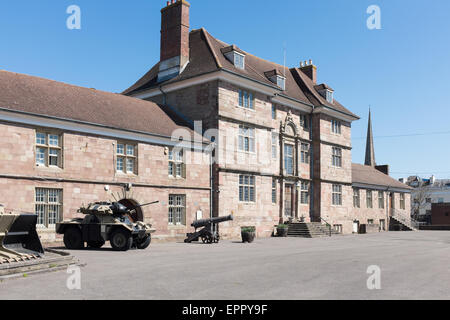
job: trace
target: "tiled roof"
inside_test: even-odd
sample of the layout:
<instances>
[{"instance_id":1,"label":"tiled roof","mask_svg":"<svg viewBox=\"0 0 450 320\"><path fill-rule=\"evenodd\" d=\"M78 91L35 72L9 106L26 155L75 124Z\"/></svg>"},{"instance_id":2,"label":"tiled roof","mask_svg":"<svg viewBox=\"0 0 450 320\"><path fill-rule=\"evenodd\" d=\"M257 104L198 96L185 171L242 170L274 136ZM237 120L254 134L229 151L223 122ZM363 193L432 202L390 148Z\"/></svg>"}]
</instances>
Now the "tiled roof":
<instances>
[{"instance_id":1,"label":"tiled roof","mask_svg":"<svg viewBox=\"0 0 450 320\"><path fill-rule=\"evenodd\" d=\"M408 190L412 190L412 188L385 174L381 172L373 167L360 164L352 163L352 182L355 183L365 184L378 186L398 188Z\"/></svg>"},{"instance_id":2,"label":"tiled roof","mask_svg":"<svg viewBox=\"0 0 450 320\"><path fill-rule=\"evenodd\" d=\"M122 93L126 95L130 95L159 85L172 83L191 78L204 74L224 69L275 88L277 86L267 78L267 72L275 70L280 74L286 77L285 90L281 93L284 95L309 105L320 106L324 105L358 119L358 116L352 113L335 100L333 103L329 103L318 93L312 80L297 68L290 69L281 65L262 59L244 51L236 46L225 43L211 36L204 28L190 31L190 62L181 74L167 81L157 84L158 64L156 65L146 74L132 86ZM224 50L229 50L231 48L245 54L245 69L236 68L233 63L228 60L223 53Z\"/></svg>"},{"instance_id":3,"label":"tiled roof","mask_svg":"<svg viewBox=\"0 0 450 320\"><path fill-rule=\"evenodd\" d=\"M175 114L172 110L154 103L118 94L76 86L32 76L4 71L0 71L0 108L38 115L42 115L66 120L74 120L113 128L154 134L167 137L171 137L173 131L180 128L186 128L192 133L188 122Z\"/></svg>"}]
</instances>

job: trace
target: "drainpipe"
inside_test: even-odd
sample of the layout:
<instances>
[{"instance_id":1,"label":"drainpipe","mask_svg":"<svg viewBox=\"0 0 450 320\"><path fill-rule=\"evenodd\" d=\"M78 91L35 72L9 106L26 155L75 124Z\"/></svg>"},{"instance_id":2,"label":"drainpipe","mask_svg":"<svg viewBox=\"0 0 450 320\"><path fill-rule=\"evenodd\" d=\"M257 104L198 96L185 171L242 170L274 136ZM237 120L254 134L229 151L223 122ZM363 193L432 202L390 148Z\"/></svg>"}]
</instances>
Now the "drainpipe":
<instances>
[{"instance_id":1,"label":"drainpipe","mask_svg":"<svg viewBox=\"0 0 450 320\"><path fill-rule=\"evenodd\" d=\"M310 181L311 179L310 186L310 220L312 219L314 212L314 150L313 146L312 127L312 117L313 113L311 111L309 119L309 133L311 142L310 147Z\"/></svg>"},{"instance_id":2,"label":"drainpipe","mask_svg":"<svg viewBox=\"0 0 450 320\"><path fill-rule=\"evenodd\" d=\"M163 91L162 86L161 84L159 87L160 92L163 94L163 100L162 104L165 105L166 105L167 101L167 96L166 92Z\"/></svg>"}]
</instances>

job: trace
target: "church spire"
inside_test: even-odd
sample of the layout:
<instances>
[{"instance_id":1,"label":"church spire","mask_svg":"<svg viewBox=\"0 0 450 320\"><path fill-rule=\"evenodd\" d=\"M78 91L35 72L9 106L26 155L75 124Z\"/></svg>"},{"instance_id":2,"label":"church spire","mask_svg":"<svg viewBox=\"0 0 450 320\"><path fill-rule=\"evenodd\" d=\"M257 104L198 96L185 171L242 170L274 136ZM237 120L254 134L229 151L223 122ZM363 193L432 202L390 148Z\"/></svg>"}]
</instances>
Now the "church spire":
<instances>
[{"instance_id":1,"label":"church spire","mask_svg":"<svg viewBox=\"0 0 450 320\"><path fill-rule=\"evenodd\" d=\"M371 166L374 167L376 166L374 149L373 136L372 129L371 116L371 112L369 107L369 115L368 126L367 137L366 148L365 161L365 165Z\"/></svg>"}]
</instances>

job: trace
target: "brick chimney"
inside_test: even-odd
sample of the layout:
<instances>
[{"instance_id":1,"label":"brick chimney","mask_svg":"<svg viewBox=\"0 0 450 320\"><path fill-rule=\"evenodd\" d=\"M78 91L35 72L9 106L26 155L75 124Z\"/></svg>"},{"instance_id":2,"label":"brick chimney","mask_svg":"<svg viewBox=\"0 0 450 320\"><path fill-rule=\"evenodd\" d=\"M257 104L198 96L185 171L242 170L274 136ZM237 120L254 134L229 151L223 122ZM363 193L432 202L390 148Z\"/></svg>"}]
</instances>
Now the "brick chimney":
<instances>
[{"instance_id":1,"label":"brick chimney","mask_svg":"<svg viewBox=\"0 0 450 320\"><path fill-rule=\"evenodd\" d=\"M309 60L309 62L307 61L301 62L300 65L300 70L312 80L314 84L317 84L317 68L314 64L313 66L312 60Z\"/></svg>"},{"instance_id":2,"label":"brick chimney","mask_svg":"<svg viewBox=\"0 0 450 320\"><path fill-rule=\"evenodd\" d=\"M161 43L160 62L158 78L159 82L172 78L180 74L189 61L189 14L190 4L185 0L172 0L167 2L167 6L161 10Z\"/></svg>"}]
</instances>

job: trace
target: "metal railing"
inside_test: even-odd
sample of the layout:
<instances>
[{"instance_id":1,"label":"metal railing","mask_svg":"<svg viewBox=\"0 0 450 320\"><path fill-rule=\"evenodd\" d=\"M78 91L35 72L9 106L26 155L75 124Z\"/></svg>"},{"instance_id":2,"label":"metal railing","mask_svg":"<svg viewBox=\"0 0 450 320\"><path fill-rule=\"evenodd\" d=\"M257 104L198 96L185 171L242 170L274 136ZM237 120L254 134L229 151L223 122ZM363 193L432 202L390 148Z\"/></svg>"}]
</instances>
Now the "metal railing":
<instances>
[{"instance_id":1,"label":"metal railing","mask_svg":"<svg viewBox=\"0 0 450 320\"><path fill-rule=\"evenodd\" d=\"M326 220L321 217L320 216L321 221L326 222L324 223L328 226L329 230L329 235L331 238L332 234L332 230L331 228L332 228L331 224L329 224Z\"/></svg>"},{"instance_id":2,"label":"metal railing","mask_svg":"<svg viewBox=\"0 0 450 320\"><path fill-rule=\"evenodd\" d=\"M418 230L420 225L421 224L410 216L410 215L396 209L391 209L391 214L392 218L393 218L404 225L413 230Z\"/></svg>"}]
</instances>

